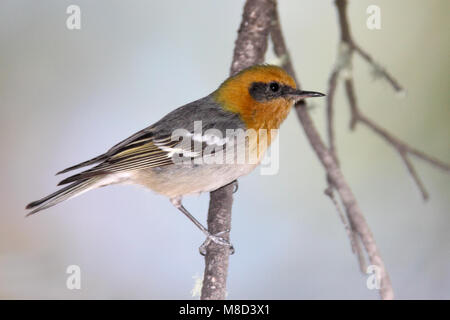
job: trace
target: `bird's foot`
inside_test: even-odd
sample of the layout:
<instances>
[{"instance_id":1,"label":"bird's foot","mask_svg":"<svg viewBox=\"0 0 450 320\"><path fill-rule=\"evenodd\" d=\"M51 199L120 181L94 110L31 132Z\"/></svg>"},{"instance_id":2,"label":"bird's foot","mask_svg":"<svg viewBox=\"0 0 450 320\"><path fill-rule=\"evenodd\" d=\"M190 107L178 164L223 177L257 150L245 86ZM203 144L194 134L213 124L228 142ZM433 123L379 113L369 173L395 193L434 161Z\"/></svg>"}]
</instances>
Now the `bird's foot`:
<instances>
[{"instance_id":1,"label":"bird's foot","mask_svg":"<svg viewBox=\"0 0 450 320\"><path fill-rule=\"evenodd\" d=\"M236 180L238 179L234 180L225 186L233 185L232 186L234 187L233 192L234 193L236 193L238 191L239 187L238 180Z\"/></svg>"},{"instance_id":2,"label":"bird's foot","mask_svg":"<svg viewBox=\"0 0 450 320\"><path fill-rule=\"evenodd\" d=\"M207 252L206 248L211 242L211 241L219 245L221 245L229 248L231 256L235 251L233 245L227 240L219 236L229 232L231 230L225 230L213 235L212 234L208 234L206 239L203 244L199 247L199 251L201 255L205 256Z\"/></svg>"}]
</instances>

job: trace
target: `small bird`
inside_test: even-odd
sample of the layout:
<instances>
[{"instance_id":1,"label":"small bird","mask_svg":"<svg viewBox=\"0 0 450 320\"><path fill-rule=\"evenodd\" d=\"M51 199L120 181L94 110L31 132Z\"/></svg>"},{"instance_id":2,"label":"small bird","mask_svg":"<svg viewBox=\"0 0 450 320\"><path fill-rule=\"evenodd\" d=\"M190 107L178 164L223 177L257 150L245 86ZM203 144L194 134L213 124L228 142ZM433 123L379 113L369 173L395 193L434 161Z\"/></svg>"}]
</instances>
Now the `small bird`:
<instances>
[{"instance_id":1,"label":"small bird","mask_svg":"<svg viewBox=\"0 0 450 320\"><path fill-rule=\"evenodd\" d=\"M199 250L204 254L206 245L211 241L232 248L230 242L219 236L228 230L213 235L185 209L182 203L182 196L209 192L236 181L240 177L249 173L258 165L264 153L274 137L274 129L278 129L287 116L294 103L308 97L320 97L325 95L318 92L298 90L292 77L282 68L271 65L255 65L240 72L224 81L217 90L205 97L175 109L160 120L117 144L101 155L58 172L60 174L87 166L98 165L62 180L58 185L67 185L57 191L39 200L30 203L25 207L32 210L28 216L93 189L114 184L134 184L141 185L169 198L172 204L190 219L208 237ZM237 133L245 133L243 140ZM239 158L239 154L243 149L244 156ZM246 134L252 130L258 134Z\"/></svg>"}]
</instances>

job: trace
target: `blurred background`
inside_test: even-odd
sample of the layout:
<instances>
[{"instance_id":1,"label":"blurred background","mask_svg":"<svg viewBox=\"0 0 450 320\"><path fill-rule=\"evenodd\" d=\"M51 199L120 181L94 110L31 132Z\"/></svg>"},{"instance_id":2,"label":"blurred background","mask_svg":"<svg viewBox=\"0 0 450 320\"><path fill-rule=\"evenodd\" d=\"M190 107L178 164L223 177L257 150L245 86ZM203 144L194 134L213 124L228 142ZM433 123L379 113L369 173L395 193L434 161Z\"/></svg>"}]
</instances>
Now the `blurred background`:
<instances>
[{"instance_id":1,"label":"blurred background","mask_svg":"<svg viewBox=\"0 0 450 320\"><path fill-rule=\"evenodd\" d=\"M24 218L26 204L54 191L60 178L53 176L57 171L100 154L119 141L156 121L174 108L209 94L227 77L244 1L164 1L49 0L45 1L2 0L0 6L0 149L0 194L2 205L0 216L0 299L82 299L191 299L195 280L203 275L204 260L197 252L205 237L163 197L138 187L116 186L95 190L29 218ZM232 241L237 251L230 259L228 294L229 299L287 299L350 298L377 299L379 294L366 288L367 276L360 273L346 233L332 204L323 192L326 187L324 171L313 152L295 115L291 113L280 132L280 169L277 175L261 176L258 170L240 180L233 209ZM397 298L404 299L450 298L450 175L417 160L412 160L432 197L425 203L396 152L362 125L353 133L348 130L349 110L343 88L339 85L336 98L338 152L343 170L371 227L391 277ZM392 73L407 90L407 97L399 98L384 80L374 80L371 67L356 56L353 62L358 102L363 111L406 142L449 163L450 159L449 58L450 2L445 0L419 1L357 0L349 3L349 17L355 40ZM339 34L334 1L280 1L279 7L282 25L297 73L304 89L326 92L329 73L335 63ZM199 219L205 223L209 195L185 198L185 206ZM325 99L314 99L311 113L321 133L325 133ZM68 30L66 9L71 3L81 7L81 30ZM371 3L381 7L381 30L368 30L366 9ZM67 290L68 265L78 265L81 269L81 290ZM266 56L269 63L274 58L271 53Z\"/></svg>"}]
</instances>

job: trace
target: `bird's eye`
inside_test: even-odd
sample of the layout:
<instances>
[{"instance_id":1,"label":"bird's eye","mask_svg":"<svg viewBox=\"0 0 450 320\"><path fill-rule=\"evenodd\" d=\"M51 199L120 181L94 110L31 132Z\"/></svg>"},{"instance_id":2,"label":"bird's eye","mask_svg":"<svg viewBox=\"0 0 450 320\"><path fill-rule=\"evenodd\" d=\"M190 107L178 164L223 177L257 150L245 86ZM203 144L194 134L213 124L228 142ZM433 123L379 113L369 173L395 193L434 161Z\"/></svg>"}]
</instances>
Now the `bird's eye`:
<instances>
[{"instance_id":1,"label":"bird's eye","mask_svg":"<svg viewBox=\"0 0 450 320\"><path fill-rule=\"evenodd\" d=\"M280 88L279 84L276 82L271 82L269 85L271 91L273 92L277 92Z\"/></svg>"}]
</instances>

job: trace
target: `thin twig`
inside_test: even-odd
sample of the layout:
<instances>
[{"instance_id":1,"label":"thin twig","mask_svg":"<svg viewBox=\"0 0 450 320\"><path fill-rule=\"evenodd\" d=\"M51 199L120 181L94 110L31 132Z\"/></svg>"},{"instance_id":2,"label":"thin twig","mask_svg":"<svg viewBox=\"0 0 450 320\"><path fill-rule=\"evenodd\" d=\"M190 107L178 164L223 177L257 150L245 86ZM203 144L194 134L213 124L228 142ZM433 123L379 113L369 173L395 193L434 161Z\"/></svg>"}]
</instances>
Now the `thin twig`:
<instances>
[{"instance_id":1,"label":"thin twig","mask_svg":"<svg viewBox=\"0 0 450 320\"><path fill-rule=\"evenodd\" d=\"M341 207L338 201L334 195L331 178L330 177L329 183L329 187L325 190L325 194L330 198L335 207L339 217L345 229L348 236L353 253L357 256L360 269L361 272L364 273L366 272L366 265L363 250L361 247L360 239L353 224L349 220L348 216L346 217L342 211Z\"/></svg>"},{"instance_id":2,"label":"thin twig","mask_svg":"<svg viewBox=\"0 0 450 320\"><path fill-rule=\"evenodd\" d=\"M381 77L385 78L388 82L393 88L396 92L401 92L404 90L403 88L398 82L387 70L383 68L365 51L358 45L352 41L351 43L354 50L371 65L374 67Z\"/></svg>"},{"instance_id":3,"label":"thin twig","mask_svg":"<svg viewBox=\"0 0 450 320\"><path fill-rule=\"evenodd\" d=\"M264 62L264 58L267 48L268 36L275 6L275 0L247 0L243 12L242 20L235 45L233 60L231 66L230 74L233 75L243 69L252 65ZM227 276L230 250L212 242L206 247L205 269L201 296L201 300L226 299L226 282ZM231 229L231 213L233 197L234 184L230 184L215 191L211 192L208 216L208 229L212 234ZM229 241L229 233L224 237Z\"/></svg>"},{"instance_id":4,"label":"thin twig","mask_svg":"<svg viewBox=\"0 0 450 320\"><path fill-rule=\"evenodd\" d=\"M358 120L356 121L364 124L386 140L390 144L396 148L399 152L403 152L414 156L425 161L434 166L444 171L450 171L450 165L445 163L442 161L426 154L422 151L418 150L402 141L390 133L375 122L364 115L356 107L356 114L354 117Z\"/></svg>"},{"instance_id":5,"label":"thin twig","mask_svg":"<svg viewBox=\"0 0 450 320\"><path fill-rule=\"evenodd\" d=\"M345 88L351 111L351 115L350 128L353 130L358 122L362 123L371 129L378 135L385 139L386 142L394 147L404 162L409 172L420 191L424 200L428 199L429 195L423 183L408 156L413 155L421 159L426 161L430 164L445 171L450 171L450 165L432 157L408 145L396 137L380 126L374 121L362 114L358 106L355 93L353 80L349 76L345 81ZM377 74L388 82L392 86L395 91L400 92L404 90L397 80L385 69L380 66L373 58L373 57L358 45L353 39L351 33L347 15L347 0L336 0L335 3L337 8L341 35L341 44L347 45L350 49L348 60L351 59L353 52L357 53L376 70ZM333 122L332 112L327 114L328 120L328 134L334 138L333 129ZM334 151L334 140L330 140L330 146ZM334 96L330 96L328 104L333 103L329 101ZM330 76L333 77L335 69Z\"/></svg>"},{"instance_id":6,"label":"thin twig","mask_svg":"<svg viewBox=\"0 0 450 320\"><path fill-rule=\"evenodd\" d=\"M328 140L330 151L334 156L336 161L338 162L336 147L335 135L334 124L334 98L337 85L337 81L339 76L340 70L339 68L335 68L331 74L329 79L327 97L327 116Z\"/></svg>"},{"instance_id":7,"label":"thin twig","mask_svg":"<svg viewBox=\"0 0 450 320\"><path fill-rule=\"evenodd\" d=\"M353 78L349 78L344 81L344 84L346 92L346 93L351 111L350 130L354 130L358 121L359 111L357 105L356 96L354 92Z\"/></svg>"},{"instance_id":8,"label":"thin twig","mask_svg":"<svg viewBox=\"0 0 450 320\"><path fill-rule=\"evenodd\" d=\"M361 240L366 250L371 264L378 266L380 279L380 294L383 299L392 299L394 295L391 283L383 261L377 247L373 236L370 230L354 195L344 177L330 150L324 144L309 114L304 101L301 101L295 105L296 112L311 145L325 169L339 195L347 213L349 220L353 225ZM278 18L276 15L271 34L273 43L279 57L288 57L288 51L284 41ZM294 70L290 60L286 60L282 66L295 78Z\"/></svg>"},{"instance_id":9,"label":"thin twig","mask_svg":"<svg viewBox=\"0 0 450 320\"><path fill-rule=\"evenodd\" d=\"M334 158L335 162L339 165L339 159L337 155L335 132L334 127L335 123L334 118L334 98L338 81L337 81L343 66L342 65L343 61L339 61L332 73L331 73L328 84L327 101L327 128L329 149ZM353 223L352 224L350 218L347 214L347 218L344 217L339 205L334 196L333 183L331 178L327 173L327 178L328 186L325 191L325 194L329 196L335 206L341 221L344 225L351 243L352 251L357 257L361 272L365 273L366 267L363 250L360 244L360 240Z\"/></svg>"},{"instance_id":10,"label":"thin twig","mask_svg":"<svg viewBox=\"0 0 450 320\"><path fill-rule=\"evenodd\" d=\"M333 71L330 75L328 84L327 101L327 125L328 143L330 151L334 158L336 163L339 165L339 159L337 152L335 133L334 108L335 110L334 100L338 79L342 70L351 68L350 60L348 55L351 55L351 49L347 46L341 46L340 51L340 55ZM366 266L363 249L361 245L359 237L350 218L347 213L347 219L341 218L351 243L352 251L357 257L361 272L365 273ZM336 205L337 201L334 197L334 193L332 180L327 173L327 178L328 186L325 192L331 199L334 202L339 215L341 216L340 208ZM350 220L347 226L346 224L346 220Z\"/></svg>"}]
</instances>

